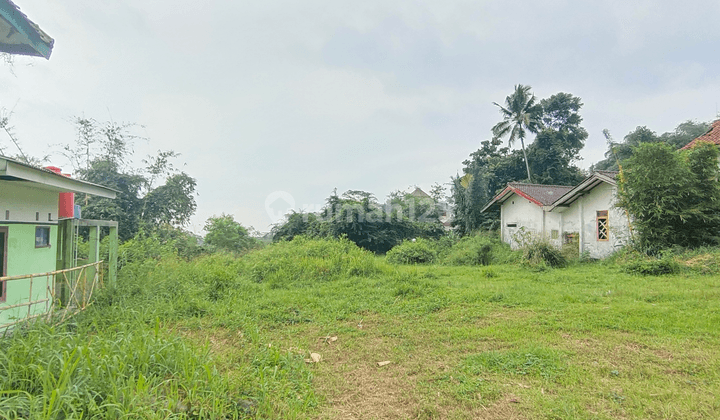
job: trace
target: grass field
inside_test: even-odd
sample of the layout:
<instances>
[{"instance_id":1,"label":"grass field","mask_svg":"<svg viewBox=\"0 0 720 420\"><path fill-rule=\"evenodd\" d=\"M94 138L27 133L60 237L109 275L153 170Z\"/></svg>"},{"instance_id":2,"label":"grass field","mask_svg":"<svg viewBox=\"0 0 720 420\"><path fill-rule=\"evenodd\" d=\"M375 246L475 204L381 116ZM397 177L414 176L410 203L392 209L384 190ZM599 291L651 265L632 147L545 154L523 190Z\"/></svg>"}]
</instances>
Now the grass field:
<instances>
[{"instance_id":1,"label":"grass field","mask_svg":"<svg viewBox=\"0 0 720 420\"><path fill-rule=\"evenodd\" d=\"M425 266L393 266L342 241L309 241L269 247L238 259L220 254L188 262L170 257L137 262L123 267L121 288L109 290L92 309L70 325L50 329L39 326L0 342L0 417L13 418L211 418L368 419L720 419L720 277L710 275L632 276L608 264L592 263L536 272L518 265L475 267ZM43 374L53 377L34 389L26 383ZM313 352L323 357L318 363L308 363ZM78 403L92 394L93 407ZM113 370L112 356L121 367Z\"/></svg>"}]
</instances>

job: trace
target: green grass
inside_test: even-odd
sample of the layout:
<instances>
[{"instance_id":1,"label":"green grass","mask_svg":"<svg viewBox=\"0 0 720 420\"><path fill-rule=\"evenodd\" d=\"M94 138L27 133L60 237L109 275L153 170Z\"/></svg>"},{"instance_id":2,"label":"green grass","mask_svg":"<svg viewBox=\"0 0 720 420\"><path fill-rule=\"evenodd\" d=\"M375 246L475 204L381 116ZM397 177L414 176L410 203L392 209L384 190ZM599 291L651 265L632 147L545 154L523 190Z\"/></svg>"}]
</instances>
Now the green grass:
<instances>
[{"instance_id":1,"label":"green grass","mask_svg":"<svg viewBox=\"0 0 720 420\"><path fill-rule=\"evenodd\" d=\"M239 258L218 254L190 261L168 256L129 263L122 270L120 287L107 289L91 309L66 326L52 328L39 326L0 342L0 418L68 418L367 418L469 419L474 418L579 419L708 419L720 417L720 290L720 276L689 273L659 276L634 276L609 263L574 264L567 268L531 271L518 265L464 266L393 266L343 241L300 240L273 245ZM305 363L311 351L323 355L321 363ZM392 363L380 368L375 363L386 360Z\"/></svg>"}]
</instances>

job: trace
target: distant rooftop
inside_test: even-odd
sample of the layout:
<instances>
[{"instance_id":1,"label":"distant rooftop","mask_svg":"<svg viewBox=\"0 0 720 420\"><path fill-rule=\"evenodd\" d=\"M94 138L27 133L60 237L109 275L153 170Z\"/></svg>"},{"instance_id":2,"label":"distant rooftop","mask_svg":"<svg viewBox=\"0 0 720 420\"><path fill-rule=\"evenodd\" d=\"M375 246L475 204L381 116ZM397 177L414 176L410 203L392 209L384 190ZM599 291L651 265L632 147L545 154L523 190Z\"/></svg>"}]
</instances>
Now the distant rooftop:
<instances>
[{"instance_id":1,"label":"distant rooftop","mask_svg":"<svg viewBox=\"0 0 720 420\"><path fill-rule=\"evenodd\" d=\"M693 140L682 148L682 150L686 150L694 147L697 143L703 141L710 142L720 146L720 119L714 121L711 125L710 129L703 135Z\"/></svg>"}]
</instances>

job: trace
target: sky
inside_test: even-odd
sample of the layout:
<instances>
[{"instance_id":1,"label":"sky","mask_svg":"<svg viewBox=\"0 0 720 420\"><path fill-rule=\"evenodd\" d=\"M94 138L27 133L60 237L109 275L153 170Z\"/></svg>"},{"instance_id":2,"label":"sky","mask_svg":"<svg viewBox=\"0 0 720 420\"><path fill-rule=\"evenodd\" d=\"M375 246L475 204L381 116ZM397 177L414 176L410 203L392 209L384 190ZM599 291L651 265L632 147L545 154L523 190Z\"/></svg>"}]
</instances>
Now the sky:
<instances>
[{"instance_id":1,"label":"sky","mask_svg":"<svg viewBox=\"0 0 720 420\"><path fill-rule=\"evenodd\" d=\"M288 208L318 210L333 191L362 190L373 192L382 201L392 191L447 183L462 170L462 162L491 136L491 127L502 119L494 102L502 103L518 84L530 85L539 100L564 91L583 99L582 122L589 134L579 165L584 168L602 159L607 144L601 130L608 129L617 140L641 125L663 134L685 120L710 121L717 117L720 98L720 27L708 17L720 15L719 1L487 1L480 0L386 1L207 1L13 0L25 14L56 41L50 59L18 57L12 66L0 64L0 106L11 112L12 127L26 153L39 156L51 153L53 165L70 168L57 145L75 142L74 116L140 124L137 133L149 139L135 143L135 160L168 148L180 153L175 165L197 179L197 212L187 228L199 234L207 217L229 213L244 225L266 232ZM16 154L7 136L0 132L0 143L8 154Z\"/></svg>"}]
</instances>

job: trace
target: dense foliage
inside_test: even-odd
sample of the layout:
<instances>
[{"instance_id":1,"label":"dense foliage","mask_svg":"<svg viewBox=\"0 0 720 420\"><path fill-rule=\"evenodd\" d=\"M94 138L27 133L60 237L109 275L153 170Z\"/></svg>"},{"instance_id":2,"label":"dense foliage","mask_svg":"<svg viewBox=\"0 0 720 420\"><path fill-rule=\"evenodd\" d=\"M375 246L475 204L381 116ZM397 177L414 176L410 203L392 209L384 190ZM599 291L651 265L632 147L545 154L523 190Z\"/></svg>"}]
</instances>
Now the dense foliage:
<instances>
[{"instance_id":1,"label":"dense foliage","mask_svg":"<svg viewBox=\"0 0 720 420\"><path fill-rule=\"evenodd\" d=\"M247 229L240 223L235 221L232 215L223 214L220 216L215 216L211 217L207 220L203 229L206 231L204 242L211 250L222 250L232 252L241 252L252 248L258 245L257 240L251 237Z\"/></svg>"},{"instance_id":2,"label":"dense foliage","mask_svg":"<svg viewBox=\"0 0 720 420\"><path fill-rule=\"evenodd\" d=\"M121 240L128 240L142 230L152 230L164 224L175 226L186 226L196 209L195 193L196 181L186 173L175 169L171 161L179 155L172 151L159 151L156 156L149 156L143 161L145 166L138 170L131 166L133 141L141 137L131 134L135 124L100 123L91 118L76 118L75 122L77 134L76 143L62 146L63 152L75 169L75 176L83 180L109 187L117 191L117 198L111 199L89 195L76 197L76 203L82 205L82 218L112 220L119 222L118 234Z\"/></svg>"},{"instance_id":3,"label":"dense foliage","mask_svg":"<svg viewBox=\"0 0 720 420\"><path fill-rule=\"evenodd\" d=\"M639 126L624 137L622 142L614 142L608 130L604 132L608 141L608 149L605 154L605 159L593 165L593 169L600 170L619 170L618 164L633 156L634 150L642 144L649 143L664 143L674 150L681 148L696 138L706 133L710 125L705 122L699 122L688 120L678 125L673 131L664 133L660 135L645 126Z\"/></svg>"},{"instance_id":4,"label":"dense foliage","mask_svg":"<svg viewBox=\"0 0 720 420\"><path fill-rule=\"evenodd\" d=\"M619 184L619 205L627 210L632 217L636 241L639 248L647 252L652 252L675 245L691 247L718 243L720 228L720 172L718 166L718 151L716 146L709 143L701 144L688 151L676 152L670 145L663 143L643 143L634 149L634 155L625 162L624 171Z\"/></svg>"},{"instance_id":5,"label":"dense foliage","mask_svg":"<svg viewBox=\"0 0 720 420\"><path fill-rule=\"evenodd\" d=\"M372 194L364 191L349 190L340 196L335 192L327 199L326 206L318 213L289 213L285 222L273 227L273 236L275 241L288 240L300 235L315 237L344 237L361 247L376 253L385 253L405 239L418 237L435 238L443 235L443 228L439 221L438 203L432 197L419 197L408 193L394 192L385 204L380 204Z\"/></svg>"}]
</instances>

